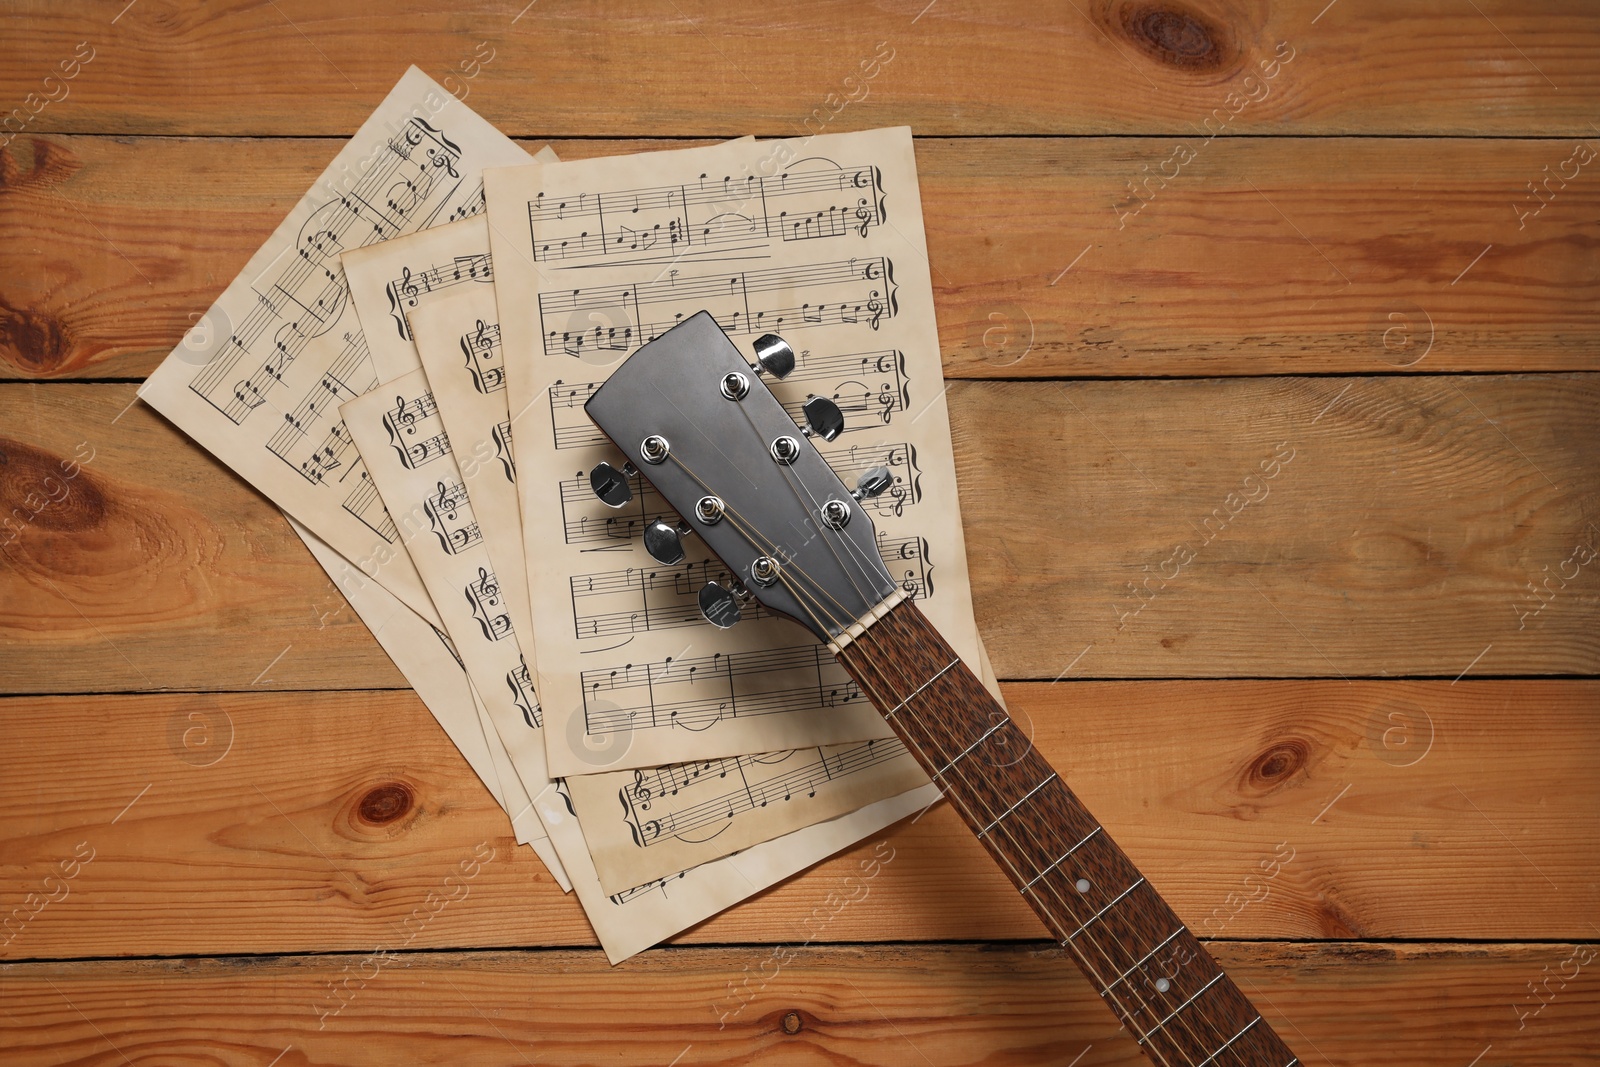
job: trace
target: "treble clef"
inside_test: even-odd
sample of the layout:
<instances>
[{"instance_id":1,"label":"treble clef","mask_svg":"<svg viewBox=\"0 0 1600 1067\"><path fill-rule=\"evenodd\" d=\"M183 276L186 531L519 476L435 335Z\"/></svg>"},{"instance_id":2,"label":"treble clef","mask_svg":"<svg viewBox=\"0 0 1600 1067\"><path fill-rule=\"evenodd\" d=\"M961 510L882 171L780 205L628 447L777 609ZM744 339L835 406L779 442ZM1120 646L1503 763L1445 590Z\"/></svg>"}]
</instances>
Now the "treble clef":
<instances>
[{"instance_id":1,"label":"treble clef","mask_svg":"<svg viewBox=\"0 0 1600 1067\"><path fill-rule=\"evenodd\" d=\"M855 216L858 221L857 229L860 236L864 238L872 221L872 213L867 199L861 197L855 211Z\"/></svg>"},{"instance_id":2,"label":"treble clef","mask_svg":"<svg viewBox=\"0 0 1600 1067\"><path fill-rule=\"evenodd\" d=\"M397 407L392 414L397 425L403 427L408 434L415 434L416 414L410 410L403 396L396 396Z\"/></svg>"},{"instance_id":3,"label":"treble clef","mask_svg":"<svg viewBox=\"0 0 1600 1067\"><path fill-rule=\"evenodd\" d=\"M637 806L641 810L649 810L653 799L652 790L645 783L643 771L636 769L634 773L634 783L631 791Z\"/></svg>"},{"instance_id":4,"label":"treble clef","mask_svg":"<svg viewBox=\"0 0 1600 1067\"><path fill-rule=\"evenodd\" d=\"M406 303L410 306L416 307L419 295L419 290L417 286L412 280L412 273L408 265L403 270L403 275L398 284L399 291L404 295Z\"/></svg>"},{"instance_id":5,"label":"treble clef","mask_svg":"<svg viewBox=\"0 0 1600 1067\"><path fill-rule=\"evenodd\" d=\"M874 331L878 330L885 309L883 302L878 299L878 292L875 290L870 293L866 306L870 315L869 324Z\"/></svg>"}]
</instances>

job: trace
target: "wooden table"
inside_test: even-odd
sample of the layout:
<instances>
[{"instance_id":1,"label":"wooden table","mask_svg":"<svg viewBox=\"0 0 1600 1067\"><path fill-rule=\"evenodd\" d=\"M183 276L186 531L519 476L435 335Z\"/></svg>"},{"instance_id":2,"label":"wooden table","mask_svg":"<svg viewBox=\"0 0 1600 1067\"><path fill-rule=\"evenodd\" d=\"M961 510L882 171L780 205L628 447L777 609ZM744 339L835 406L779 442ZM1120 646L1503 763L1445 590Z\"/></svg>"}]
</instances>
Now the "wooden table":
<instances>
[{"instance_id":1,"label":"wooden table","mask_svg":"<svg viewBox=\"0 0 1600 1067\"><path fill-rule=\"evenodd\" d=\"M1588 3L1142 2L627 3L195 3L62 0L6 12L0 98L16 135L0 159L0 641L1 1060L77 1064L1136 1064L1140 1054L947 809L889 831L613 970L573 900L559 892L274 508L134 398L135 388L214 298L411 61L443 80L507 133L570 159L715 140L911 124L918 153L979 623L1010 702L1051 758L1309 1065L1600 1063L1600 560L1600 256L1600 10ZM471 856L487 857L466 898L433 910L445 875ZM872 850L891 855L865 898L843 904L843 880Z\"/></svg>"}]
</instances>

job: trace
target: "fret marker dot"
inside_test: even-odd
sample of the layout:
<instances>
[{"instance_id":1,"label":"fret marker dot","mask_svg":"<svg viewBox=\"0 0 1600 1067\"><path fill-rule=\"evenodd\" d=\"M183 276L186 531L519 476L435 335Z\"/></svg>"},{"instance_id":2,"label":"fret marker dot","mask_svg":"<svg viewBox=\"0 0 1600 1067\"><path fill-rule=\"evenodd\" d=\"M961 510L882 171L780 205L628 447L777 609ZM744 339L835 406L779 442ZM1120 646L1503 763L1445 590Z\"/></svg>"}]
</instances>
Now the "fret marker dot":
<instances>
[{"instance_id":1,"label":"fret marker dot","mask_svg":"<svg viewBox=\"0 0 1600 1067\"><path fill-rule=\"evenodd\" d=\"M1075 889L1080 893L1087 893L1091 887L1091 882L1086 878L1079 878L1075 884Z\"/></svg>"},{"instance_id":2,"label":"fret marker dot","mask_svg":"<svg viewBox=\"0 0 1600 1067\"><path fill-rule=\"evenodd\" d=\"M1167 978L1161 977L1154 983L1157 991L1164 994L1170 987L1170 983Z\"/></svg>"}]
</instances>

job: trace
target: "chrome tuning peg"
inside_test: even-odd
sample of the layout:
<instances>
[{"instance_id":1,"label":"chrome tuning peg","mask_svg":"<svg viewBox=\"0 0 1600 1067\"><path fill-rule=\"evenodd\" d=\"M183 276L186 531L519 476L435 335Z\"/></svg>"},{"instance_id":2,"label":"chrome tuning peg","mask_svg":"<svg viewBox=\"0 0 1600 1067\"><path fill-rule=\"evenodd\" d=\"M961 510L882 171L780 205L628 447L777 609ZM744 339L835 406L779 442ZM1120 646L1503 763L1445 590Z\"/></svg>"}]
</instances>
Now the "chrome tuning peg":
<instances>
[{"instance_id":1,"label":"chrome tuning peg","mask_svg":"<svg viewBox=\"0 0 1600 1067\"><path fill-rule=\"evenodd\" d=\"M681 538L693 531L687 524L680 522L675 526L659 519L647 525L644 535L644 542L647 552L658 562L669 567L682 562L685 557Z\"/></svg>"},{"instance_id":2,"label":"chrome tuning peg","mask_svg":"<svg viewBox=\"0 0 1600 1067\"><path fill-rule=\"evenodd\" d=\"M701 614L709 622L722 629L730 628L741 620L741 610L738 597L736 593L714 582L708 582L698 593L698 606Z\"/></svg>"},{"instance_id":3,"label":"chrome tuning peg","mask_svg":"<svg viewBox=\"0 0 1600 1067\"><path fill-rule=\"evenodd\" d=\"M629 503L633 495L627 479L637 475L637 471L630 462L625 462L620 471L607 462L601 461L591 471L589 477L591 489L600 500L612 508L620 508Z\"/></svg>"},{"instance_id":4,"label":"chrome tuning peg","mask_svg":"<svg viewBox=\"0 0 1600 1067\"><path fill-rule=\"evenodd\" d=\"M857 501L873 498L880 495L890 487L893 481L893 477L888 467L876 466L863 473L858 480L856 489L851 492L851 496Z\"/></svg>"},{"instance_id":5,"label":"chrome tuning peg","mask_svg":"<svg viewBox=\"0 0 1600 1067\"><path fill-rule=\"evenodd\" d=\"M793 371L796 361L794 351L787 342L775 334L767 334L758 338L754 343L754 348L760 369L775 378L781 380L785 378Z\"/></svg>"},{"instance_id":6,"label":"chrome tuning peg","mask_svg":"<svg viewBox=\"0 0 1600 1067\"><path fill-rule=\"evenodd\" d=\"M802 408L806 422L804 432L809 436L816 436L825 441L833 441L844 429L844 417L836 402L821 396L813 396L804 403Z\"/></svg>"}]
</instances>

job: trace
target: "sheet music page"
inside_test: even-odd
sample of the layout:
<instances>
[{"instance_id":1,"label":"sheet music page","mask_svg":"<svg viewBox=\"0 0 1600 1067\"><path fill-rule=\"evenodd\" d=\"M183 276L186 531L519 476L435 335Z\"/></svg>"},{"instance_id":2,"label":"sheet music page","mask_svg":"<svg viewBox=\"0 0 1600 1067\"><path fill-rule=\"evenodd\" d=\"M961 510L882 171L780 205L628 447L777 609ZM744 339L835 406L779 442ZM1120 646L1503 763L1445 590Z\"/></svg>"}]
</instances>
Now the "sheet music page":
<instances>
[{"instance_id":1,"label":"sheet music page","mask_svg":"<svg viewBox=\"0 0 1600 1067\"><path fill-rule=\"evenodd\" d=\"M503 750L448 638L422 619L297 522L286 515L290 525L410 683L443 730L509 816L517 841L532 846L566 892L572 886L529 798L506 761L503 772L500 765Z\"/></svg>"},{"instance_id":2,"label":"sheet music page","mask_svg":"<svg viewBox=\"0 0 1600 1067\"><path fill-rule=\"evenodd\" d=\"M432 623L440 621L338 416L338 406L377 384L367 345L338 258L345 251L476 214L483 210L482 169L528 161L531 157L416 68L412 66L191 332L139 390L142 398L321 538Z\"/></svg>"},{"instance_id":3,"label":"sheet music page","mask_svg":"<svg viewBox=\"0 0 1600 1067\"><path fill-rule=\"evenodd\" d=\"M533 623L516 490L517 467L513 459L498 334L495 290L488 286L472 286L438 298L410 315L410 324L443 425L450 438L483 541L501 583L521 649L532 664L535 657L531 639Z\"/></svg>"},{"instance_id":4,"label":"sheet music page","mask_svg":"<svg viewBox=\"0 0 1600 1067\"><path fill-rule=\"evenodd\" d=\"M927 809L941 798L936 786L931 784L873 804L844 816L809 826L727 857L614 894L607 894L599 880L564 792L552 790L534 801L555 845L566 861L567 873L604 950L613 965L797 873L893 823Z\"/></svg>"},{"instance_id":5,"label":"sheet music page","mask_svg":"<svg viewBox=\"0 0 1600 1067\"><path fill-rule=\"evenodd\" d=\"M449 635L529 796L535 798L552 786L539 733L542 721L528 665L517 639L514 624L424 372L420 368L342 406L341 413L376 488L404 534L403 542L441 615L445 632Z\"/></svg>"},{"instance_id":6,"label":"sheet music page","mask_svg":"<svg viewBox=\"0 0 1600 1067\"><path fill-rule=\"evenodd\" d=\"M684 564L662 567L643 551L640 534L647 521L671 511L635 478L632 503L614 512L591 495L584 472L603 459L619 465L621 457L586 416L581 405L621 359L684 318L705 309L743 346L767 331L784 335L797 350L798 368L773 390L795 414L809 393L832 397L846 413L847 430L821 450L848 484L872 466L888 466L895 478L890 491L866 503L890 571L997 696L973 618L910 131L897 128L488 171L485 177L512 429L524 473L519 489L532 592L539 684L550 726L545 735L554 774L593 771L600 755L617 769L815 745L825 723L831 743L889 736L889 728L826 652L790 621L758 616L722 632L700 619L694 596L704 582L728 577L702 544L690 539Z\"/></svg>"},{"instance_id":7,"label":"sheet music page","mask_svg":"<svg viewBox=\"0 0 1600 1067\"><path fill-rule=\"evenodd\" d=\"M607 893L615 893L722 857L805 826L831 819L926 784L929 780L898 739L890 738L765 754L727 757L651 769L569 777L564 780L601 884Z\"/></svg>"},{"instance_id":8,"label":"sheet music page","mask_svg":"<svg viewBox=\"0 0 1600 1067\"><path fill-rule=\"evenodd\" d=\"M479 215L343 253L341 263L378 381L389 381L420 366L407 317L435 300L466 289L492 289L493 273L486 217ZM541 163L557 161L556 153L546 145L532 159Z\"/></svg>"},{"instance_id":9,"label":"sheet music page","mask_svg":"<svg viewBox=\"0 0 1600 1067\"><path fill-rule=\"evenodd\" d=\"M882 741L875 759L829 751L826 761L815 750L731 758L705 776L700 765L658 767L645 771L573 776L566 781L608 893L620 891L915 787L926 779L908 755L896 760L897 742ZM453 445L477 527L494 565L524 655L530 650L521 635L532 631L516 487L517 468L511 457L494 290L470 285L410 313L410 325L440 417ZM728 789L683 788L666 783L709 784L732 769L740 776L744 792L726 804L714 798ZM639 814L653 805L641 794L636 777L648 774L659 785L653 818ZM617 801L626 789L634 801L634 819L619 819ZM680 809L691 803L715 807L703 817Z\"/></svg>"}]
</instances>

